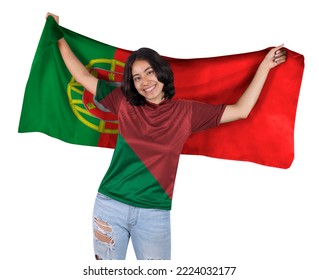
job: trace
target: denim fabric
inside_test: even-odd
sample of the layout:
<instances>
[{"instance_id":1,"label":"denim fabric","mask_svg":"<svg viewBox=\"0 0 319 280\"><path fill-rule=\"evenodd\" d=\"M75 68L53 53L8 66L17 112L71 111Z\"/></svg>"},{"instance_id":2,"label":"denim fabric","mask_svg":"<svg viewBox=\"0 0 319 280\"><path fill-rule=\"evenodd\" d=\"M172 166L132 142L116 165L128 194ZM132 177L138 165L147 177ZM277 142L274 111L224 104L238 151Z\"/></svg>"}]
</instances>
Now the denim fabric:
<instances>
[{"instance_id":1,"label":"denim fabric","mask_svg":"<svg viewBox=\"0 0 319 280\"><path fill-rule=\"evenodd\" d=\"M130 238L132 242L135 253L138 260L169 260L171 256L170 210L150 209L140 208L128 205L112 199L102 194L98 193L95 201L93 217L94 245L94 250L96 259L106 260L107 259L121 260L125 259L128 245Z\"/></svg>"}]
</instances>

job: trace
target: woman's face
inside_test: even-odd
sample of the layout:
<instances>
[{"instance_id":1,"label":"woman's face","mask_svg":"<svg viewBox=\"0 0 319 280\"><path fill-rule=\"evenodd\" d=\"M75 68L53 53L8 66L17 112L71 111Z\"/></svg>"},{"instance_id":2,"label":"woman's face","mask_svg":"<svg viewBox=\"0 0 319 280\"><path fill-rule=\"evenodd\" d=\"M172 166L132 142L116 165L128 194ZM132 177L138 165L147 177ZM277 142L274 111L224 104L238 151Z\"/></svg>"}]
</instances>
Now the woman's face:
<instances>
[{"instance_id":1,"label":"woman's face","mask_svg":"<svg viewBox=\"0 0 319 280\"><path fill-rule=\"evenodd\" d=\"M145 60L136 60L132 66L132 76L134 84L136 89L141 95L145 97L146 100L152 103L159 104L163 100L164 94L163 88L164 84L157 80L155 72L149 63Z\"/></svg>"}]
</instances>

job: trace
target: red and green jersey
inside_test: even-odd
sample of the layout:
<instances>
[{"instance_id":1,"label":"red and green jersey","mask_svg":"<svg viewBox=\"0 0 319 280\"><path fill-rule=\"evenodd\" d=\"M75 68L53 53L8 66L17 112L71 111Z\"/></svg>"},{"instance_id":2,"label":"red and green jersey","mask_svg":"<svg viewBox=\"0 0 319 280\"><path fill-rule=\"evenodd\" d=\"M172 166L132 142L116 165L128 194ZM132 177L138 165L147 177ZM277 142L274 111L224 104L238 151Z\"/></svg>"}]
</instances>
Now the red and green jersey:
<instances>
[{"instance_id":1,"label":"red and green jersey","mask_svg":"<svg viewBox=\"0 0 319 280\"><path fill-rule=\"evenodd\" d=\"M124 203L143 208L154 208L167 210L171 209L174 186L179 157L186 140L192 133L217 126L220 121L225 105L217 106L196 101L167 99L158 104L148 103L144 106L136 106L129 104L119 88L113 87L103 80L99 80L97 88L97 101L117 116L119 124L119 134L111 163L99 187L99 192Z\"/></svg>"}]
</instances>

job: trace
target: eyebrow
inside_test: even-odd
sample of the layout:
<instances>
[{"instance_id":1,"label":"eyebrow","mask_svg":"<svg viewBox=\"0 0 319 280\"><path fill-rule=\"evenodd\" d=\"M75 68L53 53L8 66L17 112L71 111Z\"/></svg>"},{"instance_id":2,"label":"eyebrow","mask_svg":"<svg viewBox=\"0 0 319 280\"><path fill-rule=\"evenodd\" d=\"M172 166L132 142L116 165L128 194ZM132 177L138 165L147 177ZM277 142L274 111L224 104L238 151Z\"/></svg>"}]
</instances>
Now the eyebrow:
<instances>
[{"instance_id":1,"label":"eyebrow","mask_svg":"<svg viewBox=\"0 0 319 280\"><path fill-rule=\"evenodd\" d=\"M148 71L150 69L152 69L152 66L147 67L143 72L144 72L144 73ZM140 75L138 73L133 75L131 76L133 77Z\"/></svg>"}]
</instances>

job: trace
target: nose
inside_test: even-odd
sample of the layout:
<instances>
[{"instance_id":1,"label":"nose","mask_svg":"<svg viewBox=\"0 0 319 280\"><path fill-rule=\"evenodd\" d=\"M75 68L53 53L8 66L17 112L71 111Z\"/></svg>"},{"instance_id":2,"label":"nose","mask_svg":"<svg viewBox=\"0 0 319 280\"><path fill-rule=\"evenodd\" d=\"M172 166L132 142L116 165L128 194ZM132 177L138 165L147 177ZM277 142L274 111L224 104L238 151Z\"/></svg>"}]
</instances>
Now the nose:
<instances>
[{"instance_id":1,"label":"nose","mask_svg":"<svg viewBox=\"0 0 319 280\"><path fill-rule=\"evenodd\" d=\"M148 77L145 75L143 75L142 78L142 84L145 85L148 83Z\"/></svg>"}]
</instances>

